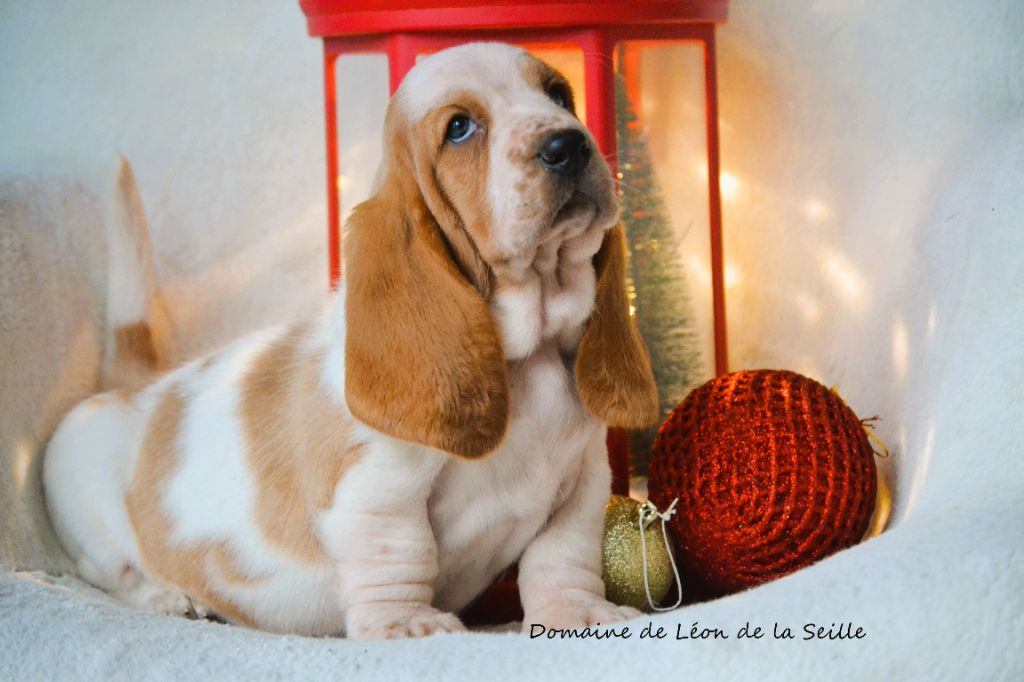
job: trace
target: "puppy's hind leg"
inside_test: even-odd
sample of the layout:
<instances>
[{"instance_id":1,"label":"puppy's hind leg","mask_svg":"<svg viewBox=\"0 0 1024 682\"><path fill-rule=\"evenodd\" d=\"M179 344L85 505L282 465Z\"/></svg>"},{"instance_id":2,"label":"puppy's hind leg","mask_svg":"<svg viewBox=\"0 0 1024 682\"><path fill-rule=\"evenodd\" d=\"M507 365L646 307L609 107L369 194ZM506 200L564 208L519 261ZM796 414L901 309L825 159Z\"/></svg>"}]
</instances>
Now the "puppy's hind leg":
<instances>
[{"instance_id":1,"label":"puppy's hind leg","mask_svg":"<svg viewBox=\"0 0 1024 682\"><path fill-rule=\"evenodd\" d=\"M120 601L141 609L149 610L168 615L176 615L203 618L207 615L205 609L197 606L181 591L173 587L159 585L147 579L141 571L129 561L117 562L115 555L107 555L105 565L97 565L90 556L81 555L76 562L76 567L81 578L105 591Z\"/></svg>"},{"instance_id":2,"label":"puppy's hind leg","mask_svg":"<svg viewBox=\"0 0 1024 682\"><path fill-rule=\"evenodd\" d=\"M81 578L127 603L159 612L184 615L193 612L192 604L180 590L156 584L145 577L124 499L143 420L136 407L116 394L107 393L92 397L75 407L62 422L48 445L43 468L44 489L47 507L56 533Z\"/></svg>"}]
</instances>

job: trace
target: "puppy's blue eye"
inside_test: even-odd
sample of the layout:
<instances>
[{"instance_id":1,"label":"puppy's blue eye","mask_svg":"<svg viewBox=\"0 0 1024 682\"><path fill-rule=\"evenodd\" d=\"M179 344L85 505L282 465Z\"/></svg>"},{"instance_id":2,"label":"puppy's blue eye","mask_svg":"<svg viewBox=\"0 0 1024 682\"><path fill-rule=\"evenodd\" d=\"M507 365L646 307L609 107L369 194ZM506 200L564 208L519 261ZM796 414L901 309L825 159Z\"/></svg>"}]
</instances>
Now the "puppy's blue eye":
<instances>
[{"instance_id":1,"label":"puppy's blue eye","mask_svg":"<svg viewBox=\"0 0 1024 682\"><path fill-rule=\"evenodd\" d=\"M477 128L477 124L466 115L460 114L452 117L448 124L446 131L446 139L451 142L458 143L463 141L470 137Z\"/></svg>"}]
</instances>

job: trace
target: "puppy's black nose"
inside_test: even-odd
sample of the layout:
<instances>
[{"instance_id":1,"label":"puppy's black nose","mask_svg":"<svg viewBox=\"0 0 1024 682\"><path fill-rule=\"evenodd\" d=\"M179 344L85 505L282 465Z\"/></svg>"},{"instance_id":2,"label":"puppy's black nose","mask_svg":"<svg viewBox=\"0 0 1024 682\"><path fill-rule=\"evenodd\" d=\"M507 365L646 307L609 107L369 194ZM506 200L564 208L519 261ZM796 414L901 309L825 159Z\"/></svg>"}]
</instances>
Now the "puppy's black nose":
<instances>
[{"instance_id":1,"label":"puppy's black nose","mask_svg":"<svg viewBox=\"0 0 1024 682\"><path fill-rule=\"evenodd\" d=\"M591 151L585 135L579 129L565 129L550 135L541 145L538 155L541 163L546 170L565 176L576 176L585 168L589 160Z\"/></svg>"}]
</instances>

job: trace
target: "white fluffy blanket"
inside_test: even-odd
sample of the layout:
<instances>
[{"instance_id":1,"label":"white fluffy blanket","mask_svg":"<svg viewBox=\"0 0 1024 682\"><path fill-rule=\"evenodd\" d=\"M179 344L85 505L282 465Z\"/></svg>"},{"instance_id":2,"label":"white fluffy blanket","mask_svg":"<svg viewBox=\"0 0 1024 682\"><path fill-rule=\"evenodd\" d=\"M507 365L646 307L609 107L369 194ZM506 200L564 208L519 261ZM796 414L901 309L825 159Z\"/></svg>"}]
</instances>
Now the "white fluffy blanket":
<instances>
[{"instance_id":1,"label":"white fluffy blanket","mask_svg":"<svg viewBox=\"0 0 1024 682\"><path fill-rule=\"evenodd\" d=\"M925 515L867 543L793 576L741 595L629 623L631 639L548 640L515 633L478 633L369 644L339 640L278 636L222 625L173 619L113 606L56 588L11 577L0 578L0 655L5 679L56 679L135 680L146 679L240 679L442 680L456 678L567 680L677 679L694 680L781 680L844 679L867 680L1007 680L1020 678L1021 600L1019 505L1004 504ZM807 623L828 627L850 622L865 633L863 640L805 640ZM689 637L694 626L724 630L728 640L677 639L677 630ZM736 634L746 623L764 630L762 639L737 639ZM640 639L647 623L665 630L665 639ZM774 639L774 628L791 628L794 639Z\"/></svg>"}]
</instances>

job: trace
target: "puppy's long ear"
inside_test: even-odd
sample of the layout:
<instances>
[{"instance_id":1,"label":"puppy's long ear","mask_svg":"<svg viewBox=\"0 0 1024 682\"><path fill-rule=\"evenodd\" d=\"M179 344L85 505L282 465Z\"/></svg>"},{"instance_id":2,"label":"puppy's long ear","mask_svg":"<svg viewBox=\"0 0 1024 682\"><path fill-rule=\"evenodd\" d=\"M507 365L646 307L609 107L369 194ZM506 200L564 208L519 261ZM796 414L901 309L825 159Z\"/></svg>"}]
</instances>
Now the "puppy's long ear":
<instances>
[{"instance_id":1,"label":"puppy's long ear","mask_svg":"<svg viewBox=\"0 0 1024 682\"><path fill-rule=\"evenodd\" d=\"M483 297L471 286L449 255L439 228L418 191L389 176L376 196L356 208L347 225L345 271L346 355L345 392L352 415L385 434L466 457L478 457L496 448L503 438L508 420L508 391L504 357L496 328Z\"/></svg>"},{"instance_id":2,"label":"puppy's long ear","mask_svg":"<svg viewBox=\"0 0 1024 682\"><path fill-rule=\"evenodd\" d=\"M608 425L626 428L637 428L656 423L660 416L657 390L647 352L634 320L629 314L625 283L625 238L622 226L618 225L606 235L601 248L594 258L597 281L595 308L580 343L576 365L576 377L581 400L590 412Z\"/></svg>"}]
</instances>

